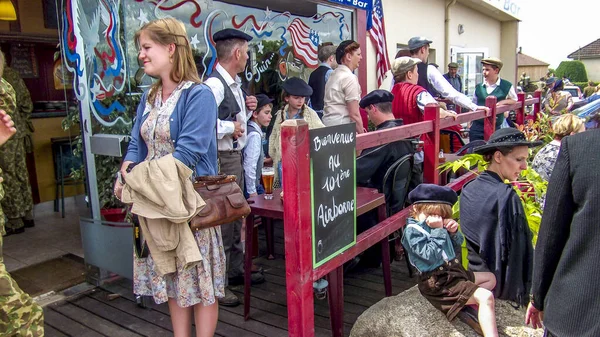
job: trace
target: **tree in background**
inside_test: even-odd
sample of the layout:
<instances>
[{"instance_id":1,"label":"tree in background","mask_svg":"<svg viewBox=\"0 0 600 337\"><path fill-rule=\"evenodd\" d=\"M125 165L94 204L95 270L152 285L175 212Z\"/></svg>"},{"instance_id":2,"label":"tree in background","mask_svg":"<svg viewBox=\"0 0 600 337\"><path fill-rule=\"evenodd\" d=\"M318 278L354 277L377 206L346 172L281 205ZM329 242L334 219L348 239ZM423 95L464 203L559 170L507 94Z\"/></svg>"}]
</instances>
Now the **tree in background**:
<instances>
[{"instance_id":1,"label":"tree in background","mask_svg":"<svg viewBox=\"0 0 600 337\"><path fill-rule=\"evenodd\" d=\"M584 64L580 61L562 61L559 66L556 70L556 75L559 79L565 76L572 82L587 82L588 80L586 69Z\"/></svg>"}]
</instances>

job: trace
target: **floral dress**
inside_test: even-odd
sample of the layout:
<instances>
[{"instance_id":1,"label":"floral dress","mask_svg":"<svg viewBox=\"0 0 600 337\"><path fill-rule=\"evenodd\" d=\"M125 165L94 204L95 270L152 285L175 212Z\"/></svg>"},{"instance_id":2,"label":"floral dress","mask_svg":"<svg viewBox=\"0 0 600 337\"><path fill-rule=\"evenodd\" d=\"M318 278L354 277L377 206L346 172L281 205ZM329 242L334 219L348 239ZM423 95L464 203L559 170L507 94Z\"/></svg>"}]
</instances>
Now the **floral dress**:
<instances>
[{"instance_id":1,"label":"floral dress","mask_svg":"<svg viewBox=\"0 0 600 337\"><path fill-rule=\"evenodd\" d=\"M168 301L168 298L175 298L180 307L187 307L199 304L206 306L215 303L216 298L224 297L225 257L220 228L219 226L193 232L202 257L202 262L190 268L184 269L182 264L177 260L177 272L161 276L157 272L151 254L146 258L138 258L134 255L134 278L133 286L135 295L152 296L157 304ZM169 154L175 151L170 135L170 117L183 90L188 88L194 83L190 82L183 82L177 87L166 101L162 103L162 89L158 89L154 107L146 103L144 114L149 114L141 127L140 134L148 148L148 154L145 160L153 160Z\"/></svg>"},{"instance_id":2,"label":"floral dress","mask_svg":"<svg viewBox=\"0 0 600 337\"><path fill-rule=\"evenodd\" d=\"M543 180L549 181L550 177L555 165L560 149L561 144L560 141L554 140L543 147L539 151L534 158L532 165L532 169L538 173ZM537 197L537 200L543 208L545 204L545 195Z\"/></svg>"}]
</instances>

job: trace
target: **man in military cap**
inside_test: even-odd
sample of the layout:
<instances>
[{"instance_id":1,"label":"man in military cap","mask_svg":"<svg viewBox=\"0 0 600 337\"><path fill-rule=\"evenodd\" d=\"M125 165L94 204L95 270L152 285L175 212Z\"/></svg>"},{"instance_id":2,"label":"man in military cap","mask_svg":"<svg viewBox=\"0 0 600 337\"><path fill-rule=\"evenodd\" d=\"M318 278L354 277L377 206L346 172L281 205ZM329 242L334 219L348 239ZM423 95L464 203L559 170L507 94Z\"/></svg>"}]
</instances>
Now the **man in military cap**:
<instances>
[{"instance_id":1,"label":"man in military cap","mask_svg":"<svg viewBox=\"0 0 600 337\"><path fill-rule=\"evenodd\" d=\"M428 65L429 49L432 41L423 37L414 37L409 40L408 45L410 51L411 57L419 59L421 62L418 66L418 79L417 84L427 90L431 95L435 97L439 94L441 97L452 101L463 108L470 110L490 110L486 107L475 104L465 95L455 89L444 77L437 68Z\"/></svg>"},{"instance_id":2,"label":"man in military cap","mask_svg":"<svg viewBox=\"0 0 600 337\"><path fill-rule=\"evenodd\" d=\"M357 42L351 40L347 40L340 43L336 50L336 60L339 65L333 72L330 77L325 86L324 108L323 122L326 126L330 126L354 122L356 125L356 132L359 134L365 132L362 121L359 108L359 102L361 98L361 89L358 79L353 73L358 67L362 58L360 46Z\"/></svg>"},{"instance_id":3,"label":"man in military cap","mask_svg":"<svg viewBox=\"0 0 600 337\"><path fill-rule=\"evenodd\" d=\"M491 95L497 97L497 106L515 104L518 98L514 87L512 83L499 77L499 73L504 63L500 59L491 57L482 60L484 82L476 85L475 92L473 99L474 104L484 105L487 97ZM484 121L481 119L472 122L470 127L469 136L470 141L484 139ZM503 122L508 115L508 111L504 114L496 114L496 130L500 129Z\"/></svg>"},{"instance_id":4,"label":"man in military cap","mask_svg":"<svg viewBox=\"0 0 600 337\"><path fill-rule=\"evenodd\" d=\"M406 139L366 149L361 153L356 162L356 182L358 186L376 188L381 192L386 193L387 207L392 214L403 208L404 199L400 196L402 187L397 190L383 191L384 177L389 168L402 157L415 152L413 144L410 139ZM392 112L392 102L394 97L388 90L375 90L363 97L359 103L360 107L367 111L369 119L375 124L377 131L404 125L402 119L396 119ZM381 249L377 245L365 251L360 257L355 259L346 269L356 266L369 267L378 267L381 262ZM378 224L376 212L370 212L357 218L357 235Z\"/></svg>"},{"instance_id":5,"label":"man in military cap","mask_svg":"<svg viewBox=\"0 0 600 337\"><path fill-rule=\"evenodd\" d=\"M414 146L410 140L402 140L371 148L365 149L357 159L356 172L356 177L357 185L377 188L381 190L383 186L383 178L387 170L395 161L408 154L414 153ZM392 103L394 96L388 90L375 90L368 94L359 102L359 106L367 112L370 120L375 126L377 131L404 125L402 118L396 119L392 111Z\"/></svg>"},{"instance_id":6,"label":"man in military cap","mask_svg":"<svg viewBox=\"0 0 600 337\"><path fill-rule=\"evenodd\" d=\"M250 112L256 108L257 102L256 97L245 95L240 78L237 74L244 71L248 58L248 43L253 37L234 29L224 29L214 34L213 39L215 43L218 60L216 67L211 76L204 83L211 88L218 106L217 137L218 155L221 173L237 176L237 182L243 190L244 182L242 152L246 144L247 136L245 130ZM225 297L219 299L219 304L227 306L235 306L240 304L239 299L227 286L243 283L243 247L241 241L241 234L242 220L220 226L226 259L227 280L225 291ZM252 273L252 283L258 283L265 282L262 273Z\"/></svg>"},{"instance_id":7,"label":"man in military cap","mask_svg":"<svg viewBox=\"0 0 600 337\"><path fill-rule=\"evenodd\" d=\"M448 72L442 76L450 83L455 90L461 93L463 92L462 90L463 86L461 77L458 73L458 64L454 62L452 62L448 64Z\"/></svg>"},{"instance_id":8,"label":"man in military cap","mask_svg":"<svg viewBox=\"0 0 600 337\"><path fill-rule=\"evenodd\" d=\"M33 127L29 119L33 106L29 93L23 81L13 69L7 68L3 54L1 59L3 70L2 75L8 95L3 95L1 107L9 113L13 119L17 132L13 138L0 150L0 167L4 172L6 196L1 203L5 214L8 220L6 224L6 235L23 233L25 228L34 227L33 202L26 161L26 152L32 152L31 134ZM10 95L15 95L15 100L11 100Z\"/></svg>"},{"instance_id":9,"label":"man in military cap","mask_svg":"<svg viewBox=\"0 0 600 337\"><path fill-rule=\"evenodd\" d=\"M323 118L324 104L325 86L334 68L337 68L336 55L335 57L336 47L332 44L319 46L318 57L321 63L320 66L311 73L307 84L313 89L313 93L310 97L310 105L320 118Z\"/></svg>"},{"instance_id":10,"label":"man in military cap","mask_svg":"<svg viewBox=\"0 0 600 337\"><path fill-rule=\"evenodd\" d=\"M0 207L0 314L0 333L4 336L26 336L39 337L44 336L43 310L29 295L23 292L8 272L3 262L2 254L5 217ZM17 131L11 118L4 110L0 110L0 146L4 145ZM9 85L5 82L0 83L0 98L4 101L10 93L6 90ZM6 195L2 185L0 184L0 200ZM14 94L13 97L8 99L14 101ZM0 175L0 183L2 179Z\"/></svg>"}]
</instances>

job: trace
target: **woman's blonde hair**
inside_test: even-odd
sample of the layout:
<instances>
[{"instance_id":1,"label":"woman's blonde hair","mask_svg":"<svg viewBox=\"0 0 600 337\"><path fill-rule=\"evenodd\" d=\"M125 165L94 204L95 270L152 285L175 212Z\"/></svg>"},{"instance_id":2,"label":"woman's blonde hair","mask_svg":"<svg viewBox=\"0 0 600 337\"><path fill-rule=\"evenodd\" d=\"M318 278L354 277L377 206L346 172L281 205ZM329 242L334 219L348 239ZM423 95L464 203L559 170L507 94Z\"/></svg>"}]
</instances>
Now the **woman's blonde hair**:
<instances>
[{"instance_id":1,"label":"woman's blonde hair","mask_svg":"<svg viewBox=\"0 0 600 337\"><path fill-rule=\"evenodd\" d=\"M448 219L452 218L452 208L450 205L442 203L418 203L412 205L412 217L417 218L419 214L423 213L428 216L432 215L436 215L441 217L444 219Z\"/></svg>"},{"instance_id":2,"label":"woman's blonde hair","mask_svg":"<svg viewBox=\"0 0 600 337\"><path fill-rule=\"evenodd\" d=\"M175 50L172 59L173 67L170 74L170 79L177 83L184 81L191 81L197 84L201 82L194 59L192 50L187 35L185 25L179 20L172 18L165 18L152 21L141 27L136 33L134 39L139 46L139 40L142 33L148 34L146 36L156 43L165 46L175 44ZM159 78L157 82L153 84L149 92L148 101L150 104L154 104L158 88L162 85L162 80Z\"/></svg>"},{"instance_id":3,"label":"woman's blonde hair","mask_svg":"<svg viewBox=\"0 0 600 337\"><path fill-rule=\"evenodd\" d=\"M555 135L555 138L560 139L573 133L575 133L580 129L583 124L583 120L577 116L570 113L568 113L561 116L553 123L552 128Z\"/></svg>"}]
</instances>

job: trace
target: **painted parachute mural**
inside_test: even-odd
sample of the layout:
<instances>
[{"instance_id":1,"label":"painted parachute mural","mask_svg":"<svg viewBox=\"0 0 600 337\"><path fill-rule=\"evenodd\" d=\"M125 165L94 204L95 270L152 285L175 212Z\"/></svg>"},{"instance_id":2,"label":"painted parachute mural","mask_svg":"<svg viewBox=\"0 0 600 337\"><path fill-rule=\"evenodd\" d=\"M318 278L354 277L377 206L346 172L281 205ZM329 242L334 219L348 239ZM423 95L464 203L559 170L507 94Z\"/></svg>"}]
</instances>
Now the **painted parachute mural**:
<instances>
[{"instance_id":1,"label":"painted parachute mural","mask_svg":"<svg viewBox=\"0 0 600 337\"><path fill-rule=\"evenodd\" d=\"M110 99L125 91L132 91L128 84L133 83L138 91L145 89L153 82L145 73L137 58L137 48L133 40L135 32L146 23L152 20L169 16L177 18L186 24L189 40L201 75L205 77L210 75L217 61L213 38L213 32L229 27L242 30L254 37L250 44L250 61L242 77L245 82L252 87L252 91L276 95L278 84L290 76L298 76L307 79L311 71L319 65L317 54L319 45L324 42L338 43L351 37L352 12L323 5L314 5L318 12L311 17L300 17L288 12L274 12L267 7L263 10L239 6L212 0L136 0L132 1L112 0L63 0L63 21L61 34L62 50L67 69L74 74L73 87L78 100L88 97L89 107L96 121L107 127L126 120L118 115L125 112L125 107L116 99Z\"/></svg>"}]
</instances>

